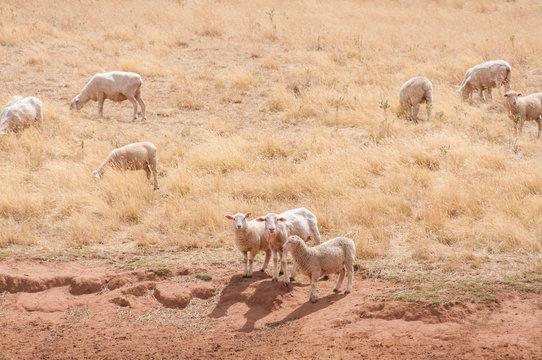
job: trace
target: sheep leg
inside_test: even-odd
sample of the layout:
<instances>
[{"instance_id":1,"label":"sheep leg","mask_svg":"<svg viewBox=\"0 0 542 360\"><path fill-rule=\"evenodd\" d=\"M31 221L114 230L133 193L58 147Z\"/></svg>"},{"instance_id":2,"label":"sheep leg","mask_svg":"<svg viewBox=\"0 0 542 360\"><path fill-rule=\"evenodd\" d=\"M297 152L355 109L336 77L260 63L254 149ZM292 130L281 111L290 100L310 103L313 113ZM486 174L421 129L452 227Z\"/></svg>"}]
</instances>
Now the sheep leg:
<instances>
[{"instance_id":1,"label":"sheep leg","mask_svg":"<svg viewBox=\"0 0 542 360\"><path fill-rule=\"evenodd\" d=\"M281 258L281 265L284 272L284 276L283 281L285 286L289 286L290 280L287 267L287 252L283 252Z\"/></svg>"},{"instance_id":2,"label":"sheep leg","mask_svg":"<svg viewBox=\"0 0 542 360\"><path fill-rule=\"evenodd\" d=\"M412 106L412 117L414 122L417 123L418 121L417 114L418 116L419 108L419 104L416 104Z\"/></svg>"},{"instance_id":3,"label":"sheep leg","mask_svg":"<svg viewBox=\"0 0 542 360\"><path fill-rule=\"evenodd\" d=\"M101 119L102 119L103 115L103 105L105 98L103 92L102 94L98 94L98 118Z\"/></svg>"},{"instance_id":4,"label":"sheep leg","mask_svg":"<svg viewBox=\"0 0 542 360\"><path fill-rule=\"evenodd\" d=\"M273 269L272 282L277 282L278 280L278 259L278 255L277 251L273 250L272 249L273 261Z\"/></svg>"},{"instance_id":5,"label":"sheep leg","mask_svg":"<svg viewBox=\"0 0 542 360\"><path fill-rule=\"evenodd\" d=\"M264 272L269 262L271 255L271 250L269 249L267 249L265 253L265 259L262 267L260 271L263 272Z\"/></svg>"},{"instance_id":6,"label":"sheep leg","mask_svg":"<svg viewBox=\"0 0 542 360\"><path fill-rule=\"evenodd\" d=\"M483 93L483 89L481 88L479 89L478 90L479 96L481 100L481 101L485 101L484 95Z\"/></svg>"},{"instance_id":7,"label":"sheep leg","mask_svg":"<svg viewBox=\"0 0 542 360\"><path fill-rule=\"evenodd\" d=\"M295 280L296 270L296 264L294 260L292 267L292 270L289 277L290 281L294 281Z\"/></svg>"},{"instance_id":8,"label":"sheep leg","mask_svg":"<svg viewBox=\"0 0 542 360\"><path fill-rule=\"evenodd\" d=\"M491 88L487 88L486 90L488 99L491 101L492 101L492 90Z\"/></svg>"},{"instance_id":9,"label":"sheep leg","mask_svg":"<svg viewBox=\"0 0 542 360\"><path fill-rule=\"evenodd\" d=\"M249 263L248 278L252 278L253 274L253 268L254 258L256 254L255 252L251 251L250 250Z\"/></svg>"},{"instance_id":10,"label":"sheep leg","mask_svg":"<svg viewBox=\"0 0 542 360\"><path fill-rule=\"evenodd\" d=\"M536 121L538 125L538 130L537 139L541 138L540 137L542 122L542 117L541 115L537 115L539 116L536 119Z\"/></svg>"},{"instance_id":11,"label":"sheep leg","mask_svg":"<svg viewBox=\"0 0 542 360\"><path fill-rule=\"evenodd\" d=\"M345 270L344 265L339 274L338 280L334 289L332 290L335 292L339 292L339 290L342 284L345 274Z\"/></svg>"},{"instance_id":12,"label":"sheep leg","mask_svg":"<svg viewBox=\"0 0 542 360\"><path fill-rule=\"evenodd\" d=\"M151 172L149 165L148 164L144 167L145 173L146 171L147 180L150 180Z\"/></svg>"},{"instance_id":13,"label":"sheep leg","mask_svg":"<svg viewBox=\"0 0 542 360\"><path fill-rule=\"evenodd\" d=\"M320 274L312 273L310 274L311 282L310 296L310 300L312 303L316 303L318 299L318 292L316 287L318 279Z\"/></svg>"},{"instance_id":14,"label":"sheep leg","mask_svg":"<svg viewBox=\"0 0 542 360\"><path fill-rule=\"evenodd\" d=\"M349 294L351 292L353 281L354 269L353 260L351 263L347 263L346 266L347 277L348 281L347 286L345 292L345 294Z\"/></svg>"},{"instance_id":15,"label":"sheep leg","mask_svg":"<svg viewBox=\"0 0 542 360\"><path fill-rule=\"evenodd\" d=\"M248 260L247 251L243 252L244 262L243 260L244 268L243 278L247 278L249 277L248 274L247 264Z\"/></svg>"},{"instance_id":16,"label":"sheep leg","mask_svg":"<svg viewBox=\"0 0 542 360\"><path fill-rule=\"evenodd\" d=\"M138 104L135 98L132 96L133 97L128 97L128 99L133 105L134 109L132 121L135 121L137 118L137 106Z\"/></svg>"}]
</instances>

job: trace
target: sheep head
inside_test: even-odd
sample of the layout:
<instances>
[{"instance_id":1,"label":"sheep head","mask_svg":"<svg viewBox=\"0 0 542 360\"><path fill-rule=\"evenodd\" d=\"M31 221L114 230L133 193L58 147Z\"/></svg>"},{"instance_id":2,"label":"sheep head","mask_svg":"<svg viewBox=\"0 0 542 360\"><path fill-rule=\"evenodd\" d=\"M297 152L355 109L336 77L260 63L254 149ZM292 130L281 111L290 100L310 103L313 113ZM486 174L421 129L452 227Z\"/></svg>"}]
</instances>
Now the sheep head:
<instances>
[{"instance_id":1,"label":"sheep head","mask_svg":"<svg viewBox=\"0 0 542 360\"><path fill-rule=\"evenodd\" d=\"M505 93L504 96L505 97L507 98L506 101L515 106L517 105L517 98L522 96L522 94L512 90Z\"/></svg>"},{"instance_id":2,"label":"sheep head","mask_svg":"<svg viewBox=\"0 0 542 360\"><path fill-rule=\"evenodd\" d=\"M250 217L251 213L250 212L245 214L239 213L238 213L234 215L225 215L225 218L232 220L233 220L234 227L239 230L246 228L246 218Z\"/></svg>"},{"instance_id":3,"label":"sheep head","mask_svg":"<svg viewBox=\"0 0 542 360\"><path fill-rule=\"evenodd\" d=\"M83 104L78 94L72 101L70 105L70 110L72 110L75 108L76 110L80 110L83 106Z\"/></svg>"},{"instance_id":4,"label":"sheep head","mask_svg":"<svg viewBox=\"0 0 542 360\"><path fill-rule=\"evenodd\" d=\"M288 220L287 219L283 217L279 217L277 214L273 213L268 213L265 217L261 217L254 219L257 221L261 222L265 222L265 226L266 230L267 231L271 234L274 234L278 226L278 222L285 222Z\"/></svg>"},{"instance_id":5,"label":"sheep head","mask_svg":"<svg viewBox=\"0 0 542 360\"><path fill-rule=\"evenodd\" d=\"M303 241L299 236L295 235L292 235L288 237L285 243L284 243L282 247L283 253L289 252L294 248L303 243Z\"/></svg>"}]
</instances>

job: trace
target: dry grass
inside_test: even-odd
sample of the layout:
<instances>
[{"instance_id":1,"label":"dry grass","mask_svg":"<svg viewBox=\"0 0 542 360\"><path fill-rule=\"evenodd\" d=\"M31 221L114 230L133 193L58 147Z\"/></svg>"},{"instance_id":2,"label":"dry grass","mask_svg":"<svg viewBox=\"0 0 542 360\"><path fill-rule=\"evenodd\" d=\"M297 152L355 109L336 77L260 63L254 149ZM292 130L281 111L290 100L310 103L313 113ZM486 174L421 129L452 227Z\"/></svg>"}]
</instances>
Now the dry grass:
<instances>
[{"instance_id":1,"label":"dry grass","mask_svg":"<svg viewBox=\"0 0 542 360\"><path fill-rule=\"evenodd\" d=\"M523 135L516 143L498 91L491 104L463 103L454 89L469 66L491 59L506 59L513 67L512 87L527 93L537 91L542 78L538 57L542 46L532 32L539 24L540 3L529 0L501 2L477 1L415 1L401 4L395 1L292 2L272 1L231 2L197 1L106 1L87 8L74 1L54 2L47 0L34 3L7 0L0 9L0 68L5 86L0 88L1 105L14 94L38 96L45 104L45 128L42 134L34 129L0 139L0 247L35 246L48 250L96 246L113 251L133 246L143 251L231 245L231 224L223 219L225 212L248 211L258 214L304 206L317 214L324 238L347 234L357 239L359 259L374 259L387 264L408 264L447 271L486 271L504 274L503 262L524 275L536 272L541 266L542 234L542 143L534 138L534 124L526 124ZM90 102L80 113L69 113L67 104L95 72L115 70L137 71L144 76L143 95L147 105L147 123L130 123L131 104L105 102L105 120L96 120L96 103ZM89 175L114 147L136 141L153 141L159 149L159 191L153 192L143 173L107 172L103 181L96 182ZM431 78L435 89L433 119L414 126L393 114L401 84L417 74Z\"/></svg>"}]
</instances>

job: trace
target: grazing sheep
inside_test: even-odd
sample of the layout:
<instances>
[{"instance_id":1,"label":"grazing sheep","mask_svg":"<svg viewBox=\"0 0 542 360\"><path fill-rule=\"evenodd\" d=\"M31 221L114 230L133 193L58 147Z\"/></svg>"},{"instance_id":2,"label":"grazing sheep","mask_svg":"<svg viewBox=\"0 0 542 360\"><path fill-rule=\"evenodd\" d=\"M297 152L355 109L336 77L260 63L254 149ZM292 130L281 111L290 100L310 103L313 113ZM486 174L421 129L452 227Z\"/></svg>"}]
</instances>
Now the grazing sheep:
<instances>
[{"instance_id":1,"label":"grazing sheep","mask_svg":"<svg viewBox=\"0 0 542 360\"><path fill-rule=\"evenodd\" d=\"M505 91L510 90L511 76L511 67L506 61L500 60L493 60L477 65L467 70L463 80L457 91L461 93L464 101L472 97L473 91L478 91L481 100L486 101L484 94L484 90L490 99L492 99L491 92L493 88L497 88L504 85Z\"/></svg>"},{"instance_id":2,"label":"grazing sheep","mask_svg":"<svg viewBox=\"0 0 542 360\"><path fill-rule=\"evenodd\" d=\"M253 274L253 264L255 255L260 251L265 251L265 259L261 271L264 272L269 262L271 254L267 235L265 229L265 224L254 220L248 221L246 219L251 216L251 212L244 215L241 212L234 215L224 215L228 219L233 220L235 239L235 244L242 253L244 257L244 269L243 278L251 278ZM250 259L246 254L250 252ZM247 269L247 260L249 265Z\"/></svg>"},{"instance_id":3,"label":"grazing sheep","mask_svg":"<svg viewBox=\"0 0 542 360\"><path fill-rule=\"evenodd\" d=\"M34 97L29 97L23 98L20 96L15 96L10 99L5 108L0 115L0 134L4 134L9 131L13 132L17 132L31 125L34 125L41 128L43 124L43 106L41 101Z\"/></svg>"},{"instance_id":4,"label":"grazing sheep","mask_svg":"<svg viewBox=\"0 0 542 360\"><path fill-rule=\"evenodd\" d=\"M409 118L415 122L417 122L417 117L419 109L419 104L426 103L427 115L427 120L431 119L430 118L432 106L432 83L427 78L419 76L420 77L411 78L400 87L399 99L402 112L406 113Z\"/></svg>"},{"instance_id":5,"label":"grazing sheep","mask_svg":"<svg viewBox=\"0 0 542 360\"><path fill-rule=\"evenodd\" d=\"M272 281L278 281L278 258L281 257L281 267L284 274L284 285L288 286L290 282L294 278L296 270L294 264L291 277L288 275L287 266L287 252L283 252L282 246L290 235L296 235L308 242L312 237L320 245L321 240L317 225L317 217L311 212L304 208L299 208L285 211L281 214L269 213L264 217L255 218L256 221L265 222L265 228L268 235L270 248L273 255L274 263Z\"/></svg>"},{"instance_id":6,"label":"grazing sheep","mask_svg":"<svg viewBox=\"0 0 542 360\"><path fill-rule=\"evenodd\" d=\"M514 122L515 135L517 138L518 123L519 121L519 132L521 133L524 122L530 120L536 121L538 125L538 131L537 138L539 138L541 131L542 109L542 93L534 93L524 97L523 98L521 93L511 90L504 94L505 100L505 105L509 112L509 116Z\"/></svg>"},{"instance_id":7,"label":"grazing sheep","mask_svg":"<svg viewBox=\"0 0 542 360\"><path fill-rule=\"evenodd\" d=\"M73 99L70 106L71 111L74 107L79 111L89 100L98 101L98 117L102 118L104 100L109 99L113 101L120 102L128 99L133 105L134 109L132 121L135 121L137 117L137 104L141 105L142 120L145 120L145 105L141 97L141 86L143 82L140 75L135 73L114 71L114 72L95 74L83 89L80 94Z\"/></svg>"},{"instance_id":8,"label":"grazing sheep","mask_svg":"<svg viewBox=\"0 0 542 360\"><path fill-rule=\"evenodd\" d=\"M98 169L93 171L92 175L99 179L104 173L106 165L126 170L145 170L148 179L150 179L151 173L152 172L154 176L154 190L158 189L157 174L157 150L154 144L147 142L140 142L138 143L133 143L113 150L109 155L106 160L102 163Z\"/></svg>"},{"instance_id":9,"label":"grazing sheep","mask_svg":"<svg viewBox=\"0 0 542 360\"><path fill-rule=\"evenodd\" d=\"M355 252L355 243L351 239L344 237L338 237L327 241L314 247L308 247L302 239L297 236L289 236L287 240L282 247L284 252L290 252L300 271L310 277L311 282L310 301L314 303L318 300L318 292L316 288L317 281L321 275L335 273L339 272L339 277L336 285L333 291L338 292L346 273L348 281L345 294L349 294L352 288L354 264Z\"/></svg>"}]
</instances>

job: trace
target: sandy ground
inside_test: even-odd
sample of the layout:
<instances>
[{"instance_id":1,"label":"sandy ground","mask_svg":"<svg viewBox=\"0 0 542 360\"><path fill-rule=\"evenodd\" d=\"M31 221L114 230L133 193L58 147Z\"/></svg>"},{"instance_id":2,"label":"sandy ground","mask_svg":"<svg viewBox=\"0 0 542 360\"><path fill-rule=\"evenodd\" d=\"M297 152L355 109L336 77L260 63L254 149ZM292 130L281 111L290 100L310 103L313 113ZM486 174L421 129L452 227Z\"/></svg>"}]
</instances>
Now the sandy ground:
<instances>
[{"instance_id":1,"label":"sandy ground","mask_svg":"<svg viewBox=\"0 0 542 360\"><path fill-rule=\"evenodd\" d=\"M529 359L542 358L542 299L538 293L504 290L495 292L498 300L431 307L429 302L410 302L403 300L392 300L384 295L405 284L366 278L362 272L356 272L353 292L348 295L332 293L335 277L319 283L320 299L316 304L308 303L309 288L306 276L298 275L298 281L287 288L280 283L272 283L269 275L258 271L252 279L241 278L240 265L209 265L204 268L172 268L166 277L157 269L128 269L112 265L105 260L43 261L18 257L0 259L0 359L42 358L47 359L160 359L245 358L249 359L304 358L410 359L431 358L447 359L480 358L503 359ZM212 280L208 281L197 278L197 274L211 274Z\"/></svg>"}]
</instances>

